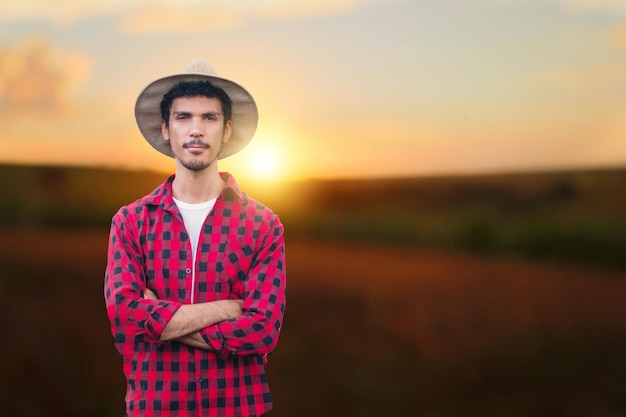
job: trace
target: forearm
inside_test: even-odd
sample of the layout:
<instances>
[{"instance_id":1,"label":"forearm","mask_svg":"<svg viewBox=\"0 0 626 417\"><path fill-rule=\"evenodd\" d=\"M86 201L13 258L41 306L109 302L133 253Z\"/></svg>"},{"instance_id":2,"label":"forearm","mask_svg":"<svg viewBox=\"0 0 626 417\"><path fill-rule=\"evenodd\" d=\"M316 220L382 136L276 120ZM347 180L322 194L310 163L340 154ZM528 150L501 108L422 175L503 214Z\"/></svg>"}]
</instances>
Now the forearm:
<instances>
[{"instance_id":1,"label":"forearm","mask_svg":"<svg viewBox=\"0 0 626 417\"><path fill-rule=\"evenodd\" d=\"M140 339L145 342L160 344L162 331L181 305L175 301L161 300L147 300L142 297L140 288L141 282L131 280L132 274L125 274L121 276L110 273L108 269L105 278L105 300L107 315L111 324L111 330L116 342L116 347L121 348L125 342Z\"/></svg>"},{"instance_id":2,"label":"forearm","mask_svg":"<svg viewBox=\"0 0 626 417\"><path fill-rule=\"evenodd\" d=\"M160 340L165 341L179 339L197 332L200 330L225 320L236 317L241 314L241 302L237 300L219 300L217 301L183 305L179 308L166 325L161 334Z\"/></svg>"},{"instance_id":3,"label":"forearm","mask_svg":"<svg viewBox=\"0 0 626 417\"><path fill-rule=\"evenodd\" d=\"M210 349L225 357L232 355L267 355L273 351L277 343L282 321L282 308L284 301L280 300L279 308L275 310L267 310L255 312L248 311L243 315L233 320L224 321L204 329L199 332Z\"/></svg>"}]
</instances>

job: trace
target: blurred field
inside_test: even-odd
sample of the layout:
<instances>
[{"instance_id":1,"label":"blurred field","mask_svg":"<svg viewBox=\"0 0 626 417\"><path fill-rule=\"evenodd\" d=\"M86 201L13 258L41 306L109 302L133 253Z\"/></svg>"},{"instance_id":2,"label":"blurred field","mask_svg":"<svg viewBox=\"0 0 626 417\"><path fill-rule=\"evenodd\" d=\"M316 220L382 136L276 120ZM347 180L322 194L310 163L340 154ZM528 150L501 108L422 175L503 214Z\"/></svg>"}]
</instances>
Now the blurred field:
<instances>
[{"instance_id":1,"label":"blurred field","mask_svg":"<svg viewBox=\"0 0 626 417\"><path fill-rule=\"evenodd\" d=\"M552 259L605 267L626 268L626 191L626 170L599 170L457 177L412 178L399 179L324 181L308 183L303 194L307 200L301 204L301 211L285 212L287 223L293 216L292 233L351 241L366 241L385 244L436 248L482 254L504 254L531 258Z\"/></svg>"},{"instance_id":2,"label":"blurred field","mask_svg":"<svg viewBox=\"0 0 626 417\"><path fill-rule=\"evenodd\" d=\"M276 211L287 226L290 236L314 237L349 242L370 242L387 245L431 248L491 255L502 255L563 261L609 268L626 269L626 224L626 169L596 170L457 177L399 178L373 180L316 180L277 184L241 184L244 190ZM120 171L92 168L0 166L0 193L11 198L0 200L0 225L70 229L108 227L111 216L119 207L153 190L166 177L162 173Z\"/></svg>"},{"instance_id":3,"label":"blurred field","mask_svg":"<svg viewBox=\"0 0 626 417\"><path fill-rule=\"evenodd\" d=\"M274 416L573 416L625 416L626 332L624 245L624 171L560 173L517 176L360 181L311 182L280 191L253 190L282 216L287 227L288 307L281 341L267 368L275 399ZM103 305L102 282L110 215L121 205L149 191L164 178L159 174L39 167L4 167L0 189L6 197L1 203L0 276L0 317L7 335L1 349L0 416L122 416L124 382L120 362L113 346ZM577 256L586 247L592 255ZM535 234L536 244L523 238ZM467 225L480 219L480 227Z\"/></svg>"}]
</instances>

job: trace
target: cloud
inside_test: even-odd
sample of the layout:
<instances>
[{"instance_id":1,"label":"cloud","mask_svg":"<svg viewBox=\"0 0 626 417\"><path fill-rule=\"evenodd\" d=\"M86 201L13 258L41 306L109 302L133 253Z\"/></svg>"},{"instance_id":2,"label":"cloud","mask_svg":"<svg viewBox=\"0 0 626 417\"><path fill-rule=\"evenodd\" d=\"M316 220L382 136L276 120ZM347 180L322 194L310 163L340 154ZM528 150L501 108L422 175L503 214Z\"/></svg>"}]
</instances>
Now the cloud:
<instances>
[{"instance_id":1,"label":"cloud","mask_svg":"<svg viewBox=\"0 0 626 417\"><path fill-rule=\"evenodd\" d=\"M278 20L297 18L304 16L317 16L341 14L359 7L361 2L357 0L343 0L339 1L335 0L303 1L295 2L291 0L276 0L269 2L258 2L258 8L256 12L259 16L267 19Z\"/></svg>"},{"instance_id":2,"label":"cloud","mask_svg":"<svg viewBox=\"0 0 626 417\"><path fill-rule=\"evenodd\" d=\"M24 0L20 1L9 1L0 3L0 21L6 21L13 22L21 20L27 20L44 19L59 22L63 22L74 21L83 18L105 13L110 13L124 6L125 2L122 0L93 0L88 2L77 0L68 0L51 2L48 0Z\"/></svg>"},{"instance_id":3,"label":"cloud","mask_svg":"<svg viewBox=\"0 0 626 417\"><path fill-rule=\"evenodd\" d=\"M130 32L141 33L170 31L183 32L193 32L209 30L218 30L238 25L243 21L250 18L271 19L290 19L304 17L330 15L344 12L357 8L365 3L382 2L384 0L303 0L296 2L289 0L240 0L236 1L220 0L164 0L157 2L150 0L137 0L130 2L123 0L92 0L88 2L77 0L67 0L55 3L53 8L47 0L25 0L16 2L0 2L0 21L14 22L21 20L43 19L63 23L70 22L99 15L112 15L123 16L121 26Z\"/></svg>"},{"instance_id":4,"label":"cloud","mask_svg":"<svg viewBox=\"0 0 626 417\"><path fill-rule=\"evenodd\" d=\"M12 48L0 51L0 108L3 113L52 112L62 111L66 104L68 96L74 88L80 84L87 76L89 69L89 61L82 55L62 52L54 50L46 41L34 39L26 41Z\"/></svg>"},{"instance_id":5,"label":"cloud","mask_svg":"<svg viewBox=\"0 0 626 417\"><path fill-rule=\"evenodd\" d=\"M282 0L261 1L251 0L240 0L236 2L224 2L198 3L191 0L185 2L173 4L167 2L156 5L146 5L128 12L122 20L121 27L126 33L139 34L164 33L195 33L230 29L241 26L248 19L283 20L320 16L344 13L359 6L359 0L306 0L297 2Z\"/></svg>"},{"instance_id":6,"label":"cloud","mask_svg":"<svg viewBox=\"0 0 626 417\"><path fill-rule=\"evenodd\" d=\"M121 28L125 33L136 34L172 33L195 33L228 29L234 27L240 26L243 20L242 16L234 11L222 10L211 10L173 9L162 7L153 7L138 10L128 14L123 20L121 24Z\"/></svg>"}]
</instances>

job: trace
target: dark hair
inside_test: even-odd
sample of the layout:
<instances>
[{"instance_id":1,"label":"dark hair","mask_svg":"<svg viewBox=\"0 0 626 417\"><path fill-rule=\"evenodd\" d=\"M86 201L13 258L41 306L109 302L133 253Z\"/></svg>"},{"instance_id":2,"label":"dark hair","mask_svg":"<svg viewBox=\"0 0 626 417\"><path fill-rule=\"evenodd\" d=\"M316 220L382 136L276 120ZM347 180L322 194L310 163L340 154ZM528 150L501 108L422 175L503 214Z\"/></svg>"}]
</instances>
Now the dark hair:
<instances>
[{"instance_id":1,"label":"dark hair","mask_svg":"<svg viewBox=\"0 0 626 417\"><path fill-rule=\"evenodd\" d=\"M169 125L169 119L172 103L176 98L183 97L192 97L203 96L209 98L217 98L221 103L222 112L224 117L224 124L231 119L232 111L232 101L226 92L221 88L216 86L208 81L181 81L176 84L164 95L160 105L162 119Z\"/></svg>"}]
</instances>

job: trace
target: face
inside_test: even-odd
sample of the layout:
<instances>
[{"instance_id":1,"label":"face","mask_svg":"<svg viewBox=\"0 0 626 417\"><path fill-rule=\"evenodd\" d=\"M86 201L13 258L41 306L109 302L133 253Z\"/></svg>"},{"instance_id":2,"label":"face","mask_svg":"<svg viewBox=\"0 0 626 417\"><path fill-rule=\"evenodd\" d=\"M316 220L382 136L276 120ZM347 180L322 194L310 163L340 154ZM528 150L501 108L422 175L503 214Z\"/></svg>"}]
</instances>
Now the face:
<instances>
[{"instance_id":1,"label":"face","mask_svg":"<svg viewBox=\"0 0 626 417\"><path fill-rule=\"evenodd\" d=\"M196 97L180 97L173 100L170 113L169 127L162 120L162 133L165 140L170 142L171 147L177 162L187 169L194 171L202 171L215 163L224 145L230 139L231 131L231 120L224 124L224 119L219 98Z\"/></svg>"}]
</instances>

